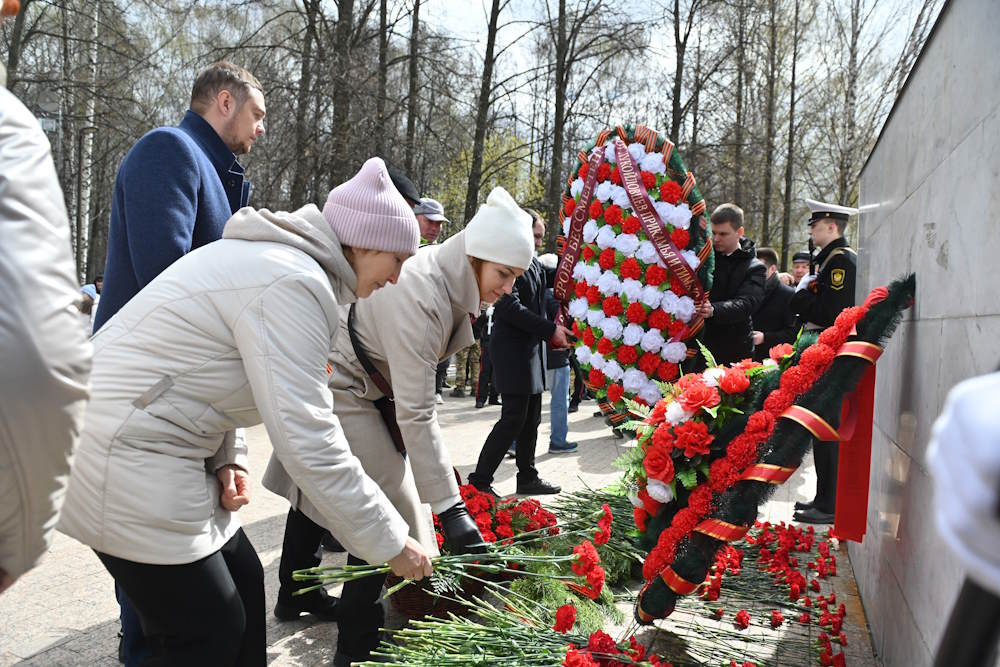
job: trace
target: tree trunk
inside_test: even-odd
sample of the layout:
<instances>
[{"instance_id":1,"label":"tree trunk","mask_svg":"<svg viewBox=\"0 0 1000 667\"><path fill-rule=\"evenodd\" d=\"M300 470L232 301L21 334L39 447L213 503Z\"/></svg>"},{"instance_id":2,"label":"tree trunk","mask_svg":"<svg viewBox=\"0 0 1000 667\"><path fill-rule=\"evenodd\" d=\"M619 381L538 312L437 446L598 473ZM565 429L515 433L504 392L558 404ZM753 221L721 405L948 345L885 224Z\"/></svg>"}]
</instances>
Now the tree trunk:
<instances>
[{"instance_id":1,"label":"tree trunk","mask_svg":"<svg viewBox=\"0 0 1000 667\"><path fill-rule=\"evenodd\" d=\"M380 0L379 15L380 26L379 39L379 58L376 100L376 117L375 126L376 154L385 158L386 140L385 110L387 97L388 47L387 0Z\"/></svg>"},{"instance_id":2,"label":"tree trunk","mask_svg":"<svg viewBox=\"0 0 1000 667\"><path fill-rule=\"evenodd\" d=\"M93 178L93 132L95 128L98 47L99 31L99 12L101 3L94 2L92 8L89 43L87 47L87 82L84 112L84 126L78 129L80 136L79 187L76 217L76 239L75 248L78 277L81 283L87 278L87 253L89 246L91 191Z\"/></svg>"},{"instance_id":3,"label":"tree trunk","mask_svg":"<svg viewBox=\"0 0 1000 667\"><path fill-rule=\"evenodd\" d=\"M764 246L770 245L770 229L771 203L773 181L775 104L777 35L776 16L776 0L769 0L768 6L770 29L768 49L767 100L765 140L765 161L762 224L760 239Z\"/></svg>"},{"instance_id":4,"label":"tree trunk","mask_svg":"<svg viewBox=\"0 0 1000 667\"><path fill-rule=\"evenodd\" d=\"M410 43L409 64L408 111L406 135L405 166L407 173L412 172L415 146L415 132L418 115L418 104L417 95L418 85L419 43L419 12L421 0L414 0ZM488 54L488 66L492 67L490 61L492 56ZM494 34L490 39L496 39Z\"/></svg>"},{"instance_id":5,"label":"tree trunk","mask_svg":"<svg viewBox=\"0 0 1000 667\"><path fill-rule=\"evenodd\" d=\"M466 223L474 215L478 205L479 193L488 116L494 64L494 53L500 5L500 0L492 0L492 5L488 30L487 42L480 94L477 103L477 113L471 165L469 176L464 216Z\"/></svg>"},{"instance_id":6,"label":"tree trunk","mask_svg":"<svg viewBox=\"0 0 1000 667\"><path fill-rule=\"evenodd\" d=\"M555 65L554 110L549 181L547 200L549 205L548 220L553 223L557 222L561 201L563 170L563 151L566 120L566 85L568 81L566 0L559 0L559 8L557 23ZM588 201L581 205L589 205Z\"/></svg>"},{"instance_id":7,"label":"tree trunk","mask_svg":"<svg viewBox=\"0 0 1000 667\"><path fill-rule=\"evenodd\" d=\"M699 145L699 114L700 92L701 87L700 83L702 71L700 33L696 49L696 55L695 74L696 86L693 94L692 107L692 127L691 144L688 153L688 167L693 173L697 173L697 169Z\"/></svg>"},{"instance_id":8,"label":"tree trunk","mask_svg":"<svg viewBox=\"0 0 1000 667\"><path fill-rule=\"evenodd\" d=\"M19 65L26 18L29 6L33 0L24 0L21 4L20 10L15 17L13 24L13 28L10 35L9 50L7 56L6 70L7 82L7 88L13 93L18 80L18 69Z\"/></svg>"},{"instance_id":9,"label":"tree trunk","mask_svg":"<svg viewBox=\"0 0 1000 667\"><path fill-rule=\"evenodd\" d=\"M795 0L793 27L793 45L791 74L788 137L788 145L786 161L785 178L784 207L782 223L781 252L781 260L780 265L781 271L788 271L788 259L791 207L795 134L796 75L800 0Z\"/></svg>"},{"instance_id":10,"label":"tree trunk","mask_svg":"<svg viewBox=\"0 0 1000 667\"><path fill-rule=\"evenodd\" d=\"M310 151L308 132L310 125L306 121L307 110L310 104L313 72L311 55L316 36L316 20L320 5L320 0L302 0L306 17L306 29L302 51L302 60L300 66L300 79L296 103L295 120L295 155L299 157L295 162L296 167L291 190L291 209L297 208L306 201L307 184L311 178L311 165L309 160L305 158Z\"/></svg>"},{"instance_id":11,"label":"tree trunk","mask_svg":"<svg viewBox=\"0 0 1000 667\"><path fill-rule=\"evenodd\" d=\"M746 21L745 0L738 0L738 6L737 19L738 25L736 50L737 54L737 82L735 102L736 110L736 119L734 137L734 177L733 200L738 206L744 206L743 197L743 174L744 110L744 71L746 60L745 54L746 48Z\"/></svg>"},{"instance_id":12,"label":"tree trunk","mask_svg":"<svg viewBox=\"0 0 1000 667\"><path fill-rule=\"evenodd\" d=\"M687 43L687 36L682 37L679 0L674 0L673 19L673 24L676 54L676 65L673 83L671 106L671 121L669 138L675 145L679 144L682 115L681 98L685 55Z\"/></svg>"},{"instance_id":13,"label":"tree trunk","mask_svg":"<svg viewBox=\"0 0 1000 667\"><path fill-rule=\"evenodd\" d=\"M353 96L350 73L351 65L351 44L354 20L354 0L338 0L339 15L336 30L336 41L334 54L336 91L332 122L333 137L335 143L331 174L335 185L342 183L350 176L351 162L347 144L350 136L350 109Z\"/></svg>"},{"instance_id":14,"label":"tree trunk","mask_svg":"<svg viewBox=\"0 0 1000 667\"><path fill-rule=\"evenodd\" d=\"M860 29L861 0L851 0L851 26L848 67L845 84L845 106L842 130L845 142L840 156L839 165L837 203L844 205L849 203L855 177L853 173L856 135L856 105L859 74L858 59L858 44Z\"/></svg>"}]
</instances>

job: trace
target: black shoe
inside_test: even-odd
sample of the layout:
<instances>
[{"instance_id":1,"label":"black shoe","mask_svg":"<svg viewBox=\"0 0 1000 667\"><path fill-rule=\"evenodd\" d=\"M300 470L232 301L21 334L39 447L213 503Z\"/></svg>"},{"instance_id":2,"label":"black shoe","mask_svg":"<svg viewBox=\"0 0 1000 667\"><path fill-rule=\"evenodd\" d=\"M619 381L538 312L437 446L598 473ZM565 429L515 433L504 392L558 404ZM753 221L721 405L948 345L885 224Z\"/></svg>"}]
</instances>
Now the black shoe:
<instances>
[{"instance_id":1,"label":"black shoe","mask_svg":"<svg viewBox=\"0 0 1000 667\"><path fill-rule=\"evenodd\" d=\"M452 397L459 398L465 398L465 392L464 388L460 387L456 387L448 394Z\"/></svg>"},{"instance_id":2,"label":"black shoe","mask_svg":"<svg viewBox=\"0 0 1000 667\"><path fill-rule=\"evenodd\" d=\"M834 523L835 515L832 513L828 513L820 510L813 506L812 508L795 513L794 520L798 522L812 524L830 524Z\"/></svg>"},{"instance_id":3,"label":"black shoe","mask_svg":"<svg viewBox=\"0 0 1000 667\"><path fill-rule=\"evenodd\" d=\"M546 495L557 494L561 492L561 487L547 482L537 477L535 480L526 483L518 482L516 491L517 495Z\"/></svg>"},{"instance_id":4,"label":"black shoe","mask_svg":"<svg viewBox=\"0 0 1000 667\"><path fill-rule=\"evenodd\" d=\"M489 399L487 404L493 406L498 406L502 405L502 404L499 398L494 397Z\"/></svg>"},{"instance_id":5,"label":"black shoe","mask_svg":"<svg viewBox=\"0 0 1000 667\"><path fill-rule=\"evenodd\" d=\"M326 531L321 539L321 544L324 550L337 553L341 553L346 551L342 544L328 531Z\"/></svg>"},{"instance_id":6,"label":"black shoe","mask_svg":"<svg viewBox=\"0 0 1000 667\"><path fill-rule=\"evenodd\" d=\"M512 446L507 450L506 455L506 457L512 459L516 458L516 446Z\"/></svg>"},{"instance_id":7,"label":"black shoe","mask_svg":"<svg viewBox=\"0 0 1000 667\"><path fill-rule=\"evenodd\" d=\"M804 502L796 501L794 507L795 511L799 512L810 509L814 507L813 501Z\"/></svg>"},{"instance_id":8,"label":"black shoe","mask_svg":"<svg viewBox=\"0 0 1000 667\"><path fill-rule=\"evenodd\" d=\"M477 400L475 407L477 409L481 409L485 407L486 403Z\"/></svg>"},{"instance_id":9,"label":"black shoe","mask_svg":"<svg viewBox=\"0 0 1000 667\"><path fill-rule=\"evenodd\" d=\"M624 433L619 429L617 428L612 428L612 433L616 438L620 439L624 439L625 437Z\"/></svg>"},{"instance_id":10,"label":"black shoe","mask_svg":"<svg viewBox=\"0 0 1000 667\"><path fill-rule=\"evenodd\" d=\"M595 417L604 417L604 414L602 410L598 410L594 412L592 416Z\"/></svg>"},{"instance_id":11,"label":"black shoe","mask_svg":"<svg viewBox=\"0 0 1000 667\"><path fill-rule=\"evenodd\" d=\"M482 488L476 485L472 485L480 492L492 496L495 502L499 502L502 498L495 490L492 486Z\"/></svg>"},{"instance_id":12,"label":"black shoe","mask_svg":"<svg viewBox=\"0 0 1000 667\"><path fill-rule=\"evenodd\" d=\"M338 634L336 651L333 664L339 667L345 667L355 662L364 662L372 660L371 652L379 646L383 635L379 629L385 625L385 612L380 603L376 603L366 609L352 609L344 613L353 617L342 620L338 625Z\"/></svg>"},{"instance_id":13,"label":"black shoe","mask_svg":"<svg viewBox=\"0 0 1000 667\"><path fill-rule=\"evenodd\" d=\"M549 443L548 452L556 454L575 452L578 448L578 443L568 441L564 443Z\"/></svg>"},{"instance_id":14,"label":"black shoe","mask_svg":"<svg viewBox=\"0 0 1000 667\"><path fill-rule=\"evenodd\" d=\"M574 413L578 411L579 409L579 404L577 403L570 403L569 407L568 408L568 413Z\"/></svg>"},{"instance_id":15,"label":"black shoe","mask_svg":"<svg viewBox=\"0 0 1000 667\"><path fill-rule=\"evenodd\" d=\"M446 381L442 383L442 388L445 389L449 389L453 388L453 385L452 385Z\"/></svg>"},{"instance_id":16,"label":"black shoe","mask_svg":"<svg viewBox=\"0 0 1000 667\"><path fill-rule=\"evenodd\" d=\"M339 598L330 595L321 589L301 596L291 596L283 597L280 593L274 609L274 615L281 621L288 621L297 619L303 613L311 614L321 621L338 621L338 608Z\"/></svg>"}]
</instances>

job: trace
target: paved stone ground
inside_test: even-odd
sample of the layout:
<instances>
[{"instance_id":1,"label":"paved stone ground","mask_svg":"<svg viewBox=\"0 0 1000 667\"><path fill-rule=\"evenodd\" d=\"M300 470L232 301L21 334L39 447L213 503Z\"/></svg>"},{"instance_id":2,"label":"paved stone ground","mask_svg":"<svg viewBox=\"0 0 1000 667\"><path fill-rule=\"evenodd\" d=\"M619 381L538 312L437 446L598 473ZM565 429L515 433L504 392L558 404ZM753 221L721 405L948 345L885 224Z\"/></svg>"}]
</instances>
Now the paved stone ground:
<instances>
[{"instance_id":1,"label":"paved stone ground","mask_svg":"<svg viewBox=\"0 0 1000 667\"><path fill-rule=\"evenodd\" d=\"M114 596L113 581L90 550L60 534L43 563L0 597L0 665L89 665L117 665L118 608ZM629 443L612 437L602 420L592 417L594 402L583 403L579 412L570 416L570 438L581 443L578 452L553 456L545 451L549 435L547 401L539 436L538 467L543 477L568 489L580 488L584 482L594 489L613 482L619 474L611 464ZM263 427L248 431L251 463L256 484L253 500L241 513L246 531L258 551L265 571L268 610L273 606L277 593L277 571L287 506L284 500L264 490L258 483L271 449ZM268 661L275 665L327 665L332 661L337 625L312 622L309 616L292 623L279 623L268 613ZM464 477L473 469L483 441L499 414L498 406L476 410L472 398L459 399L446 397L438 416L455 464ZM837 556L842 568L834 586L839 599L848 606L848 653L850 665L875 665L868 628L850 568L847 549L842 546ZM762 514L769 521L791 520L793 502L805 499L815 480L810 460L777 492ZM495 487L502 495L515 492L515 466L507 459L498 471ZM343 562L343 554L327 554L326 563ZM670 621L664 621L657 633L671 633Z\"/></svg>"}]
</instances>

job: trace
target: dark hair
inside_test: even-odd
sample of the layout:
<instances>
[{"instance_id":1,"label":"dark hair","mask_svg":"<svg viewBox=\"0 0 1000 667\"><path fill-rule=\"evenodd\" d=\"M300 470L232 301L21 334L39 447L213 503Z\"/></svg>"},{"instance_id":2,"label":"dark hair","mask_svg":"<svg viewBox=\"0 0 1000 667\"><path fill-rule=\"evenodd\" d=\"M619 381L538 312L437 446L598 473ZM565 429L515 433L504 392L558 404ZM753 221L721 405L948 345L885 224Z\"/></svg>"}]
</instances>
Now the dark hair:
<instances>
[{"instance_id":1,"label":"dark hair","mask_svg":"<svg viewBox=\"0 0 1000 667\"><path fill-rule=\"evenodd\" d=\"M94 280L97 281L103 281L104 276L101 274L97 275L96 275Z\"/></svg>"},{"instance_id":2,"label":"dark hair","mask_svg":"<svg viewBox=\"0 0 1000 667\"><path fill-rule=\"evenodd\" d=\"M724 223L729 223L735 231L744 226L744 212L740 207L732 203L726 203L718 206L712 213L710 218L713 225Z\"/></svg>"},{"instance_id":3,"label":"dark hair","mask_svg":"<svg viewBox=\"0 0 1000 667\"><path fill-rule=\"evenodd\" d=\"M193 111L200 114L205 113L222 90L227 90L235 99L238 107L242 105L248 97L250 88L255 88L263 93L262 86L252 74L241 66L225 61L220 61L206 67L198 75L192 87L190 106Z\"/></svg>"},{"instance_id":4,"label":"dark hair","mask_svg":"<svg viewBox=\"0 0 1000 667\"><path fill-rule=\"evenodd\" d=\"M761 247L756 250L756 257L764 263L768 267L778 266L778 257L776 251L769 247Z\"/></svg>"},{"instance_id":5,"label":"dark hair","mask_svg":"<svg viewBox=\"0 0 1000 667\"><path fill-rule=\"evenodd\" d=\"M544 219L538 211L532 208L522 207L523 210L529 214L532 218L532 228L539 221L544 227L546 224Z\"/></svg>"}]
</instances>

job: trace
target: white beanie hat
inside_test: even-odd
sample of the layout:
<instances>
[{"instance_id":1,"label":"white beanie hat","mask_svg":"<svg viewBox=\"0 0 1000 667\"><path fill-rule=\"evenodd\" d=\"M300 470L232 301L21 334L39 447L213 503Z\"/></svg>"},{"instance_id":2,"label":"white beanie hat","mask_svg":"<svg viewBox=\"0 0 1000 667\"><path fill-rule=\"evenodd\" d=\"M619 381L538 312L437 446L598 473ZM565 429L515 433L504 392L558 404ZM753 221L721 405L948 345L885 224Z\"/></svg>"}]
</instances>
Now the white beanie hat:
<instances>
[{"instance_id":1,"label":"white beanie hat","mask_svg":"<svg viewBox=\"0 0 1000 667\"><path fill-rule=\"evenodd\" d=\"M534 239L532 229L533 218L518 205L510 194L503 187L496 187L491 192L485 202L465 227L465 242L467 255L481 259L523 269L528 268L534 255Z\"/></svg>"}]
</instances>

